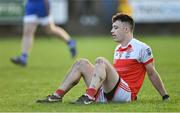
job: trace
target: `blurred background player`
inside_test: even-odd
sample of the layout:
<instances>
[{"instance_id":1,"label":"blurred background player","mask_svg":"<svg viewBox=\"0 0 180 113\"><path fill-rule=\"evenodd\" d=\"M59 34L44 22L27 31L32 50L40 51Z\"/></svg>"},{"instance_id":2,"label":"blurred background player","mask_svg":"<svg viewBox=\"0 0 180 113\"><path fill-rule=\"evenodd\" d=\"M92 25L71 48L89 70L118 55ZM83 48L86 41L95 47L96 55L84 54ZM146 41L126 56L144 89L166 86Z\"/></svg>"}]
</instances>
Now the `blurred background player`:
<instances>
[{"instance_id":1,"label":"blurred background player","mask_svg":"<svg viewBox=\"0 0 180 113\"><path fill-rule=\"evenodd\" d=\"M47 0L28 0L26 1L25 12L23 29L22 46L22 53L20 56L11 58L11 61L15 64L21 65L22 66L26 66L27 62L28 54L29 56L29 51L33 44L34 35L39 24L43 26L44 29L45 27L46 32L49 33L56 35L56 36L64 41L68 45L70 52L71 56L74 57L76 56L76 43L75 41L71 39L70 35L62 28L61 27L57 27L54 23L50 18L49 11L50 13L49 1Z\"/></svg>"}]
</instances>

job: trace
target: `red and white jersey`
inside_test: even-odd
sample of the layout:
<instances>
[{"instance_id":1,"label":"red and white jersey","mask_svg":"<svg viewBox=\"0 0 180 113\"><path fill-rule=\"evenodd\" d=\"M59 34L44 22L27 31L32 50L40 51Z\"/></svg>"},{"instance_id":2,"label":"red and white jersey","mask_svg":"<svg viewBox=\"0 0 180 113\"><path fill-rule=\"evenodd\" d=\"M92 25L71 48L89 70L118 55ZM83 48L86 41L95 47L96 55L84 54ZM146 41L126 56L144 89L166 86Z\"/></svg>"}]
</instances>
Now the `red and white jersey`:
<instances>
[{"instance_id":1,"label":"red and white jersey","mask_svg":"<svg viewBox=\"0 0 180 113\"><path fill-rule=\"evenodd\" d=\"M145 65L149 63L153 62L153 58L152 51L150 47L144 43L138 40L133 38L128 44L126 47L122 48L121 45L118 45L115 50L114 55L114 60L113 65L117 71L120 77L128 84L130 88L132 93L131 96L132 100L135 100L136 96L140 89L144 80L146 72Z\"/></svg>"}]
</instances>

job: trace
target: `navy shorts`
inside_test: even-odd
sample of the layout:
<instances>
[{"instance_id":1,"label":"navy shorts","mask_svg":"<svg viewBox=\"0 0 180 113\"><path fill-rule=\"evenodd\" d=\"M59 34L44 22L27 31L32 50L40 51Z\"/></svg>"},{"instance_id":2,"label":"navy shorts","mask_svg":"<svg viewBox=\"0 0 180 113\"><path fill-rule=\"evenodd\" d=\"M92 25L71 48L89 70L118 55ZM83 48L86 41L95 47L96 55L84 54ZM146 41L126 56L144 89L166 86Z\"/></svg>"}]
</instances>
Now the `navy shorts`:
<instances>
[{"instance_id":1,"label":"navy shorts","mask_svg":"<svg viewBox=\"0 0 180 113\"><path fill-rule=\"evenodd\" d=\"M29 0L26 2L25 11L25 16L34 15L35 15L40 18L46 17L49 16L49 3L47 2L44 1L46 0Z\"/></svg>"}]
</instances>

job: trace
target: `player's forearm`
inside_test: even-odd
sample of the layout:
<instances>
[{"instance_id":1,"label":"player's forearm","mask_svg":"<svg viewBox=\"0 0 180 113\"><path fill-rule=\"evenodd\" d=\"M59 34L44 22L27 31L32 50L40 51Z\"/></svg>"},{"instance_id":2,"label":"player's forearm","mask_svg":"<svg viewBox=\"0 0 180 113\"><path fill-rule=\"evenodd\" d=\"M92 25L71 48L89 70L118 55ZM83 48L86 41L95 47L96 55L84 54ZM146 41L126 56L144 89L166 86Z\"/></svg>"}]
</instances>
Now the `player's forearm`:
<instances>
[{"instance_id":1,"label":"player's forearm","mask_svg":"<svg viewBox=\"0 0 180 113\"><path fill-rule=\"evenodd\" d=\"M167 95L167 91L166 91L163 83L159 75L157 74L159 73L154 73L154 74L149 76L149 78L151 81L153 85L157 90L160 94L162 96Z\"/></svg>"}]
</instances>

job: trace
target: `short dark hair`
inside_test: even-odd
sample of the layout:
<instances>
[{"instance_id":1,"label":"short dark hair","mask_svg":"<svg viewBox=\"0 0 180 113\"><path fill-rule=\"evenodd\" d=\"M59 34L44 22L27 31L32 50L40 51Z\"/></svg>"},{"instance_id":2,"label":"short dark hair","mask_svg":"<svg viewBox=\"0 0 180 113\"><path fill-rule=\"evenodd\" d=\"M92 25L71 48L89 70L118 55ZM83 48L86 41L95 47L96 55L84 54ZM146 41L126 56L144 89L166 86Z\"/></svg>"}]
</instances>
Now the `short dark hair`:
<instances>
[{"instance_id":1,"label":"short dark hair","mask_svg":"<svg viewBox=\"0 0 180 113\"><path fill-rule=\"evenodd\" d=\"M135 30L134 29L135 24L133 18L130 16L126 14L122 13L118 13L116 14L112 17L112 21L113 23L118 20L122 21L120 22L125 22L129 24L130 26L131 31Z\"/></svg>"}]
</instances>

